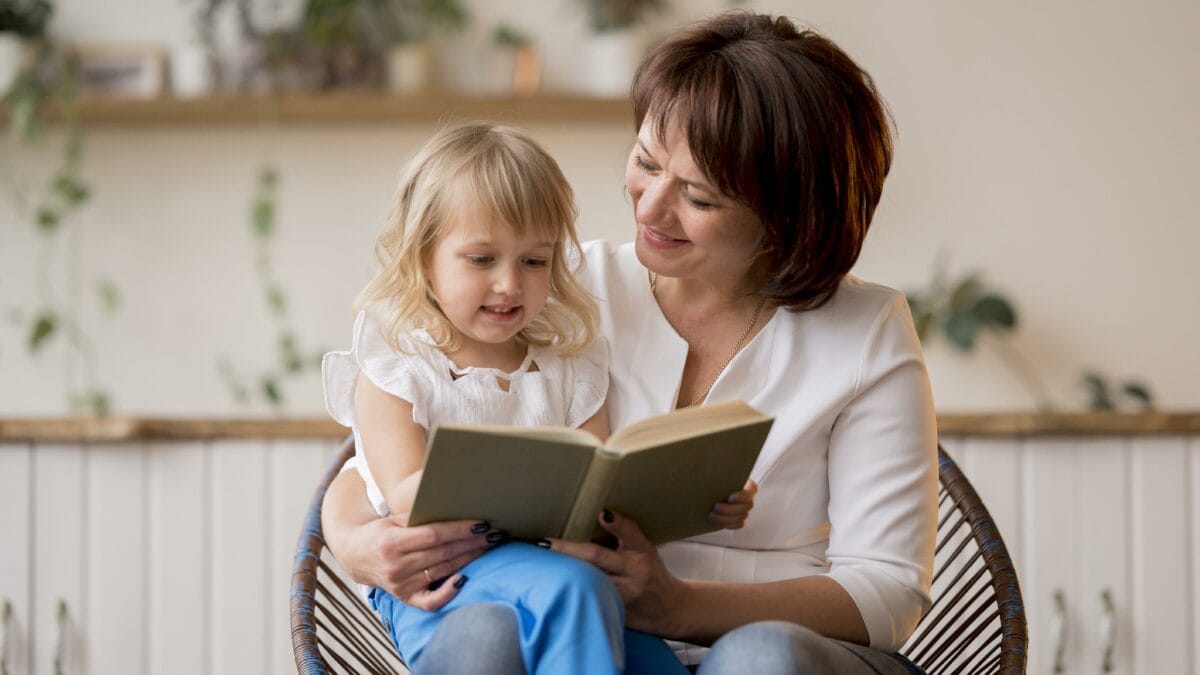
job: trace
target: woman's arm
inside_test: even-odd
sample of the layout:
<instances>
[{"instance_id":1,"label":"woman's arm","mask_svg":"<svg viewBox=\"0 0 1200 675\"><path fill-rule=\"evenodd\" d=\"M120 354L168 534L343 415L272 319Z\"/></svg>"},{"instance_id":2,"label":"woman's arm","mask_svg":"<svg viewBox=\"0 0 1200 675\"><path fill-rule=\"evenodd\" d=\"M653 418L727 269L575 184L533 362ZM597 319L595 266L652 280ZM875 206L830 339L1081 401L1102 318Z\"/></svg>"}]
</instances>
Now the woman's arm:
<instances>
[{"instance_id":1,"label":"woman's arm","mask_svg":"<svg viewBox=\"0 0 1200 675\"><path fill-rule=\"evenodd\" d=\"M503 533L490 528L487 523L479 521L454 521L405 528L393 517L379 518L366 498L364 482L356 471L342 471L331 484L323 501L322 525L325 542L343 569L357 582L381 588L411 605L434 612L452 599L466 580L458 571L489 548L507 539ZM428 590L429 578L446 581L433 591Z\"/></svg>"},{"instance_id":2,"label":"woman's arm","mask_svg":"<svg viewBox=\"0 0 1200 675\"><path fill-rule=\"evenodd\" d=\"M838 583L825 576L812 576L767 583L751 584L680 580L667 571L655 547L647 540L633 521L619 514L607 512L600 520L601 525L617 537L619 544L615 551L597 545L551 540L553 549L593 563L606 572L625 600L627 627L664 637L706 646L737 626L761 620L784 620L808 626L830 637L867 645L869 638L863 619L851 597Z\"/></svg>"}]
</instances>

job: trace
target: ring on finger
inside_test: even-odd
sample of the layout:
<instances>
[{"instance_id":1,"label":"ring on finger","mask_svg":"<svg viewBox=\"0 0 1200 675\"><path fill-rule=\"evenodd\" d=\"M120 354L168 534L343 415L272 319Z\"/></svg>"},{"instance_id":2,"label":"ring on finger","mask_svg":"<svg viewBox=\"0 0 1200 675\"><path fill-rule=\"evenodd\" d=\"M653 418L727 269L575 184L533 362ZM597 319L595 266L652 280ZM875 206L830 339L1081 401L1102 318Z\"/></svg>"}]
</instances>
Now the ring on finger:
<instances>
[{"instance_id":1,"label":"ring on finger","mask_svg":"<svg viewBox=\"0 0 1200 675\"><path fill-rule=\"evenodd\" d=\"M427 568L423 570L423 571L428 583L433 583L434 580L431 575L428 569L429 568Z\"/></svg>"}]
</instances>

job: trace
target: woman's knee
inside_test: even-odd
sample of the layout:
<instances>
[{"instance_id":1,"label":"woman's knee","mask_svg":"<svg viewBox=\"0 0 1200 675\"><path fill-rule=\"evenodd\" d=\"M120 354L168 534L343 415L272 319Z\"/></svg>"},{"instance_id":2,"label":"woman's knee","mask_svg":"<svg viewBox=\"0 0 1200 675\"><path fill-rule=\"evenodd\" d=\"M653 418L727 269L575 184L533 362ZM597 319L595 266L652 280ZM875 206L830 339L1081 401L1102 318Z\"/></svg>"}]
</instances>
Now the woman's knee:
<instances>
[{"instance_id":1,"label":"woman's knee","mask_svg":"<svg viewBox=\"0 0 1200 675\"><path fill-rule=\"evenodd\" d=\"M699 673L705 675L716 675L728 673L751 672L775 675L807 675L830 672L825 654L834 642L804 626L784 621L763 621L742 626L722 636L705 657Z\"/></svg>"},{"instance_id":2,"label":"woman's knee","mask_svg":"<svg viewBox=\"0 0 1200 675\"><path fill-rule=\"evenodd\" d=\"M426 674L481 672L502 673L508 675L523 675L526 671L520 647L520 631L516 615L511 607L498 603L478 603L463 606L449 612L441 622L419 659L413 666L415 673Z\"/></svg>"}]
</instances>

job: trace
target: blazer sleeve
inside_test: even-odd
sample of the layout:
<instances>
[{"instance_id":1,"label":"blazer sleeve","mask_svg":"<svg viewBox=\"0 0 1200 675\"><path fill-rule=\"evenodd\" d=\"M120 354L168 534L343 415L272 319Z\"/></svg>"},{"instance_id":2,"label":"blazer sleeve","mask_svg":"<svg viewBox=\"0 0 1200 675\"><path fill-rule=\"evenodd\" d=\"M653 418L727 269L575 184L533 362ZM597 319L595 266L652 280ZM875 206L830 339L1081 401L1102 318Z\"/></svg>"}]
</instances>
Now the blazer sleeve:
<instances>
[{"instance_id":1,"label":"blazer sleeve","mask_svg":"<svg viewBox=\"0 0 1200 675\"><path fill-rule=\"evenodd\" d=\"M831 567L829 575L846 589L862 614L873 648L898 651L928 609L937 520L936 420L926 368L904 295L896 293L875 318L863 347L854 394L836 419L830 436L828 458L830 538L827 554Z\"/></svg>"}]
</instances>

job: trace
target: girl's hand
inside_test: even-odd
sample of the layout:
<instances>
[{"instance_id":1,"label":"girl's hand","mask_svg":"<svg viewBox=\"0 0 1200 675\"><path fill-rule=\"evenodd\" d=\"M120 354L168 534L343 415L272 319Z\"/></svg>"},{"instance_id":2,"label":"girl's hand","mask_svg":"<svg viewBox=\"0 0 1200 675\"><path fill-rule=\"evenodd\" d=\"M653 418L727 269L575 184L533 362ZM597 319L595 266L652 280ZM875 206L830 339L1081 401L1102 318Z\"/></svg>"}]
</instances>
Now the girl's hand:
<instances>
[{"instance_id":1,"label":"girl's hand","mask_svg":"<svg viewBox=\"0 0 1200 675\"><path fill-rule=\"evenodd\" d=\"M468 579L458 570L506 538L503 533L491 529L487 523L478 521L460 521L437 523L413 527L403 527L395 518L385 517L362 524L351 531L340 549L343 555L337 558L351 577L360 582L382 588L407 604L428 611L436 611L453 599Z\"/></svg>"},{"instance_id":2,"label":"girl's hand","mask_svg":"<svg viewBox=\"0 0 1200 675\"><path fill-rule=\"evenodd\" d=\"M619 546L614 550L592 543L578 543L555 539L549 540L552 549L594 564L607 574L624 600L627 627L666 637L679 634L677 624L686 591L685 583L668 572L653 544L647 540L636 523L627 517L605 510L600 517L601 526L617 538Z\"/></svg>"},{"instance_id":3,"label":"girl's hand","mask_svg":"<svg viewBox=\"0 0 1200 675\"><path fill-rule=\"evenodd\" d=\"M753 507L755 496L758 490L757 484L752 480L747 480L743 489L730 495L724 502L720 502L715 505L709 515L709 520L725 529L739 529L743 527L749 514Z\"/></svg>"}]
</instances>

